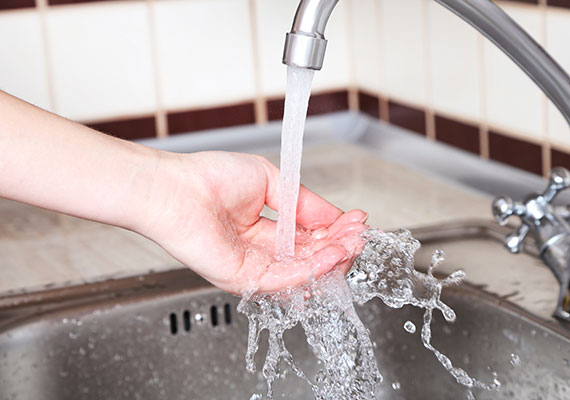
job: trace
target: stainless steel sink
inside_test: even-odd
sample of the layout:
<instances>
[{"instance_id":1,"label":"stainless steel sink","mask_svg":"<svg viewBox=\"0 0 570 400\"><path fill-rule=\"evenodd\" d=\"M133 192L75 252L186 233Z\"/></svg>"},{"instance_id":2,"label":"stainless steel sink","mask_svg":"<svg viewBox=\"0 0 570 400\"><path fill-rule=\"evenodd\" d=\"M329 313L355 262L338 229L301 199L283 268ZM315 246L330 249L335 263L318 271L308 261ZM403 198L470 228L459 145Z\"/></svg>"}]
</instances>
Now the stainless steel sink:
<instances>
[{"instance_id":1,"label":"stainless steel sink","mask_svg":"<svg viewBox=\"0 0 570 400\"><path fill-rule=\"evenodd\" d=\"M196 399L249 399L252 393L265 393L265 383L262 376L246 374L244 361L247 336L247 320L235 310L239 299L216 290L188 270L174 270L137 277L120 279L32 294L15 295L0 299L0 399ZM478 399L570 399L570 333L557 323L543 321L501 299L468 285L444 289L443 300L456 311L458 318L454 324L445 323L441 315L436 315L433 325L433 344L473 376L483 381L492 380L492 371L496 371L502 384L500 391L474 393ZM399 310L390 309L378 301L373 301L357 310L371 333L379 366L385 378L378 397L384 399L465 399L465 392L422 345L419 335L423 312L410 307ZM288 347L310 377L314 376L317 366L300 330L292 330L286 337ZM275 385L276 398L307 399L312 397L309 386L292 374ZM409 319L419 328L415 334L407 333L402 327ZM265 352L263 346L258 353L258 366Z\"/></svg>"}]
</instances>

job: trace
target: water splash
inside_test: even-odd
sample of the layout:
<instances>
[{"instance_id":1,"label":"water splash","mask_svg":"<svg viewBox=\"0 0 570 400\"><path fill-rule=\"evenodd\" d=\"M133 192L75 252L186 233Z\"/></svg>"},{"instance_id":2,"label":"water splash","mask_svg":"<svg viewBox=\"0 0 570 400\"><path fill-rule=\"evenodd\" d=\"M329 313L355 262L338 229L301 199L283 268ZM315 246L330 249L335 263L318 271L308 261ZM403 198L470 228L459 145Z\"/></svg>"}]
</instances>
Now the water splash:
<instances>
[{"instance_id":1,"label":"water splash","mask_svg":"<svg viewBox=\"0 0 570 400\"><path fill-rule=\"evenodd\" d=\"M492 383L484 383L469 376L465 370L454 366L451 360L431 345L431 326L433 310L440 310L447 322L453 322L456 317L455 312L440 299L442 287L460 283L465 276L464 271L456 271L441 282L434 276L433 271L443 259L443 253L439 251L434 252L430 266L426 274L414 270L414 255L421 245L405 229L394 233L387 233L371 228L365 234L366 244L345 279L339 272L334 271L307 285L272 294L252 295L244 296L237 309L249 318L248 348L246 358L247 370L253 373L255 369L254 357L258 349L261 332L266 329L269 333L269 346L262 371L268 385L267 398L272 399L274 381L284 376L288 368L310 384L316 399L373 399L382 378L376 363L368 331L357 316L352 302L362 304L376 297L392 308L400 308L406 305L411 305L425 310L421 335L422 344L434 354L443 367L462 385L467 388L467 398L474 398L472 389L494 390L501 386L495 375ZM299 324L303 327L309 344L322 365L313 383L296 364L283 339L284 332ZM415 329L406 324L410 331Z\"/></svg>"},{"instance_id":2,"label":"water splash","mask_svg":"<svg viewBox=\"0 0 570 400\"><path fill-rule=\"evenodd\" d=\"M431 324L434 310L439 309L447 322L454 322L456 318L455 312L440 299L442 287L458 284L464 279L465 275L464 271L458 270L442 281L434 277L433 271L443 260L443 251L434 251L431 263L426 274L416 271L414 265L414 254L420 247L420 243L412 237L409 231L401 230L394 233L385 233L379 230L371 229L366 232L366 244L362 253L355 261L354 265L347 277L347 282L353 293L355 301L362 304L375 297L379 298L387 305L393 308L400 308L406 305L412 305L425 310L421 332L421 339L424 347L433 352L439 362L455 379L458 383L470 390L474 388L488 390L498 389L501 383L495 378L492 383L487 384L473 378L464 370L454 366L450 359L435 348L431 343ZM468 397L473 395L469 392Z\"/></svg>"},{"instance_id":3,"label":"water splash","mask_svg":"<svg viewBox=\"0 0 570 400\"><path fill-rule=\"evenodd\" d=\"M253 358L257 350L261 332L265 329L269 331L269 346L262 372L268 384L267 398L271 399L273 382L284 374L283 367L288 366L300 377L309 383L316 399L374 399L377 385L382 379L377 367L372 345L367 330L359 319L353 306L352 297L344 278L339 272L333 272L313 283L302 288L290 289L281 293L257 295L246 297L241 301L238 310L248 316L249 324L248 350L246 357L247 370L253 373L256 369ZM313 383L295 363L283 340L283 333L297 324L301 325L314 354L321 362L322 367L317 373Z\"/></svg>"},{"instance_id":4,"label":"water splash","mask_svg":"<svg viewBox=\"0 0 570 400\"><path fill-rule=\"evenodd\" d=\"M414 323L410 321L406 321L404 325L404 327L405 331L411 334L414 334L416 331L416 327Z\"/></svg>"}]
</instances>

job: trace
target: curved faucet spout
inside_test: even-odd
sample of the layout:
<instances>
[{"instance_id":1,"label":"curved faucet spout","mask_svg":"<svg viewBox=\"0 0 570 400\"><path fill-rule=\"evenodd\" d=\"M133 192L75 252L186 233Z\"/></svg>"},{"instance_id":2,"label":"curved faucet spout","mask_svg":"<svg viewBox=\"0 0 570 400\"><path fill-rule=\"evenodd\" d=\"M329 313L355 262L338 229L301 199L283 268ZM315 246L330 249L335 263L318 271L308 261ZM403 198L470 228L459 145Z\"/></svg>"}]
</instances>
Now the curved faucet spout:
<instances>
[{"instance_id":1,"label":"curved faucet spout","mask_svg":"<svg viewBox=\"0 0 570 400\"><path fill-rule=\"evenodd\" d=\"M450 10L473 26L496 45L516 63L536 83L558 108L570 125L570 77L526 32L503 11L490 0L434 0ZM294 22L292 31L287 36L283 58L283 62L288 65L319 70L322 66L326 47L324 32L328 19L338 0L301 0Z\"/></svg>"},{"instance_id":2,"label":"curved faucet spout","mask_svg":"<svg viewBox=\"0 0 570 400\"><path fill-rule=\"evenodd\" d=\"M489 0L434 0L438 3L447 8L470 24L485 36L507 55L533 80L559 109L570 125L570 77L544 49L501 9Z\"/></svg>"}]
</instances>

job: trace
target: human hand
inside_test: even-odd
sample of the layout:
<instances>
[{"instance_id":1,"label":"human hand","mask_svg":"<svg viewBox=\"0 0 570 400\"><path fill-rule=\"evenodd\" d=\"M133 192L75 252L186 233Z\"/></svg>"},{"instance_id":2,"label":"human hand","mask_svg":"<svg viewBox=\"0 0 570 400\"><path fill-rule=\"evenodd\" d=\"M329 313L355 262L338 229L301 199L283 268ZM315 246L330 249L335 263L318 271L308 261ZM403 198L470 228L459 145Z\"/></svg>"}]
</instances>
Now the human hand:
<instances>
[{"instance_id":1,"label":"human hand","mask_svg":"<svg viewBox=\"0 0 570 400\"><path fill-rule=\"evenodd\" d=\"M135 230L154 240L172 255L216 286L226 291L241 295L247 291L272 292L306 283L321 276L336 267L346 273L363 244L360 233L365 229L366 214L358 209L345 213L304 187L300 189L297 214L296 257L287 261L274 259L276 228L276 222L259 216L265 205L277 211L277 188L280 170L263 157L253 155L218 152L205 152L187 155L160 153L154 180L148 192L144 215Z\"/></svg>"}]
</instances>

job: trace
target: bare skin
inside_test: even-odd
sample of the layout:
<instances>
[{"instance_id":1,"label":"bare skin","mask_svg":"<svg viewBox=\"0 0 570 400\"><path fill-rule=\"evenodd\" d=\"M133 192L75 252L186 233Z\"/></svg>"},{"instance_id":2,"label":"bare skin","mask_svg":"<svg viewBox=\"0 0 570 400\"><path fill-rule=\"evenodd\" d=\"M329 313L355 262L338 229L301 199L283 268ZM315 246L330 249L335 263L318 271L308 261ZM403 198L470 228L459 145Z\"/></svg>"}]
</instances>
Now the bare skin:
<instances>
[{"instance_id":1,"label":"bare skin","mask_svg":"<svg viewBox=\"0 0 570 400\"><path fill-rule=\"evenodd\" d=\"M218 287L232 293L241 294L247 291L271 292L303 284L337 267L346 272L362 244L359 234L364 228L366 214L358 210L345 213L307 189L301 186L297 217L298 229L296 258L292 260L274 260L276 222L259 216L264 205L278 211L277 190L279 170L264 158L254 155L219 152L184 154L167 153L105 135L37 108L0 91L0 165L0 196L75 216L129 229L148 237L163 247L173 256Z\"/></svg>"}]
</instances>

